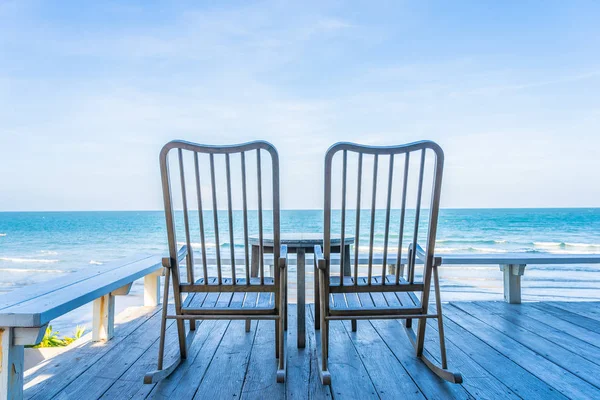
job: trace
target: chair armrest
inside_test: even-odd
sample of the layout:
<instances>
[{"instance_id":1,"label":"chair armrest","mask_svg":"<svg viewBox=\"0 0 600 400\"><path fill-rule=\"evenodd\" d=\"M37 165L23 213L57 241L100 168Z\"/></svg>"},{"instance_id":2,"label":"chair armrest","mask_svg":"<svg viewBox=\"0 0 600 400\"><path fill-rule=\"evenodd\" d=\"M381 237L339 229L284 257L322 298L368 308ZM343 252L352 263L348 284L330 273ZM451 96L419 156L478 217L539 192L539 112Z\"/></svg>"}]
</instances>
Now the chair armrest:
<instances>
[{"instance_id":1,"label":"chair armrest","mask_svg":"<svg viewBox=\"0 0 600 400\"><path fill-rule=\"evenodd\" d=\"M288 256L287 245L281 245L280 251L280 255L278 263L280 268L286 268L288 263Z\"/></svg>"},{"instance_id":2,"label":"chair armrest","mask_svg":"<svg viewBox=\"0 0 600 400\"><path fill-rule=\"evenodd\" d=\"M188 252L188 247L184 244L179 250L177 254L177 263L179 263L187 256ZM168 268L172 268L172 265L170 257L163 257L162 259L162 263L163 267Z\"/></svg>"},{"instance_id":3,"label":"chair armrest","mask_svg":"<svg viewBox=\"0 0 600 400\"><path fill-rule=\"evenodd\" d=\"M417 242L415 255L421 262L425 263L426 261L427 256L423 248L422 248ZM442 257L435 257L434 255L433 260L433 266L436 267L441 265L442 263Z\"/></svg>"},{"instance_id":4,"label":"chair armrest","mask_svg":"<svg viewBox=\"0 0 600 400\"><path fill-rule=\"evenodd\" d=\"M324 270L326 269L326 262L323 255L322 249L320 245L315 245L314 250L314 255L315 263L319 269Z\"/></svg>"}]
</instances>

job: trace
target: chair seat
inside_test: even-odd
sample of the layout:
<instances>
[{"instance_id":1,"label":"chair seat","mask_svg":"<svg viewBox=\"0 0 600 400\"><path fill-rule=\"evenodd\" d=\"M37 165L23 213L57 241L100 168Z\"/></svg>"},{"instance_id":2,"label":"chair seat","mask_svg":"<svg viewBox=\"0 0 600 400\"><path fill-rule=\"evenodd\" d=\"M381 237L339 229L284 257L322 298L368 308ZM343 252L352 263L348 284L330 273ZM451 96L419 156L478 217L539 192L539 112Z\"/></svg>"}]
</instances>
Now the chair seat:
<instances>
[{"instance_id":1,"label":"chair seat","mask_svg":"<svg viewBox=\"0 0 600 400\"><path fill-rule=\"evenodd\" d=\"M200 292L190 293L183 303L183 308L194 309L207 309L211 308L224 309L247 309L251 308L270 309L274 308L274 291L258 292L241 292L223 291L221 292ZM208 277L208 285L212 287L218 286L216 277ZM270 277L265 277L264 281L264 285L274 287L274 279ZM246 286L246 278L240 278L235 280L238 286ZM260 278L251 278L251 286L260 285ZM222 278L223 285L232 285L232 278ZM204 285L204 278L196 280L196 285Z\"/></svg>"},{"instance_id":2,"label":"chair seat","mask_svg":"<svg viewBox=\"0 0 600 400\"><path fill-rule=\"evenodd\" d=\"M360 292L340 293L331 293L329 302L331 311L344 310L373 309L397 309L405 307L419 307L419 302L413 292L399 291L397 292L365 291ZM357 282L357 286L368 286L368 277L358 277ZM348 286L349 290L355 281L353 277L344 277L344 286ZM339 276L334 276L330 278L331 286L339 286L340 282ZM381 285L381 276L372 278L372 286ZM388 275L386 278L386 284L393 284L395 281L395 275ZM407 283L403 278L400 283Z\"/></svg>"}]
</instances>

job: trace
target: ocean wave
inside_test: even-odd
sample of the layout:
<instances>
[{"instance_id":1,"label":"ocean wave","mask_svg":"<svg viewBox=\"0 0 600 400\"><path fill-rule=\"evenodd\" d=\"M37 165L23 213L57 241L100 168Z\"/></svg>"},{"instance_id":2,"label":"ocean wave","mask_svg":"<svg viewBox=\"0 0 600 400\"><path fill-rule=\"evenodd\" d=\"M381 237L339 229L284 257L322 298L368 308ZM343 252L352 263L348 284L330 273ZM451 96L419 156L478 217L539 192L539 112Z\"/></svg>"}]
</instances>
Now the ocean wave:
<instances>
[{"instance_id":1,"label":"ocean wave","mask_svg":"<svg viewBox=\"0 0 600 400\"><path fill-rule=\"evenodd\" d=\"M504 240L498 240L476 239L454 238L451 238L447 239L442 239L436 240L436 243L465 243L486 244L504 244L508 241Z\"/></svg>"},{"instance_id":2,"label":"ocean wave","mask_svg":"<svg viewBox=\"0 0 600 400\"><path fill-rule=\"evenodd\" d=\"M4 237L8 235L5 233L0 233L0 237Z\"/></svg>"},{"instance_id":3,"label":"ocean wave","mask_svg":"<svg viewBox=\"0 0 600 400\"><path fill-rule=\"evenodd\" d=\"M94 265L101 265L104 263L100 262L94 260L90 260L89 264Z\"/></svg>"},{"instance_id":4,"label":"ocean wave","mask_svg":"<svg viewBox=\"0 0 600 400\"><path fill-rule=\"evenodd\" d=\"M470 247L469 246L468 251L486 253L508 253L509 251L505 249L492 248L482 247Z\"/></svg>"},{"instance_id":5,"label":"ocean wave","mask_svg":"<svg viewBox=\"0 0 600 400\"><path fill-rule=\"evenodd\" d=\"M59 260L53 259L42 259L22 258L0 257L0 261L4 261L18 263L54 263L59 262Z\"/></svg>"},{"instance_id":6,"label":"ocean wave","mask_svg":"<svg viewBox=\"0 0 600 400\"><path fill-rule=\"evenodd\" d=\"M572 249L561 248L557 249L550 249L546 251L544 251L544 253L553 254L597 254L598 252L591 249L586 250L576 249Z\"/></svg>"},{"instance_id":7,"label":"ocean wave","mask_svg":"<svg viewBox=\"0 0 600 400\"><path fill-rule=\"evenodd\" d=\"M198 242L190 242L190 245L194 248L202 248L202 244ZM216 243L206 242L205 245L206 248L214 248L216 247ZM180 246L187 245L187 243L185 242L177 242L177 245Z\"/></svg>"},{"instance_id":8,"label":"ocean wave","mask_svg":"<svg viewBox=\"0 0 600 400\"><path fill-rule=\"evenodd\" d=\"M565 244L561 242L533 242L533 245L537 247L559 247Z\"/></svg>"},{"instance_id":9,"label":"ocean wave","mask_svg":"<svg viewBox=\"0 0 600 400\"><path fill-rule=\"evenodd\" d=\"M563 244L565 244L565 247L583 247L600 248L600 244L596 243L571 243L567 242Z\"/></svg>"},{"instance_id":10,"label":"ocean wave","mask_svg":"<svg viewBox=\"0 0 600 400\"><path fill-rule=\"evenodd\" d=\"M456 248L450 248L438 247L435 249L435 253L451 253L460 251L462 249Z\"/></svg>"},{"instance_id":11,"label":"ocean wave","mask_svg":"<svg viewBox=\"0 0 600 400\"><path fill-rule=\"evenodd\" d=\"M54 251L46 250L40 250L39 253L49 255L58 255L58 252Z\"/></svg>"},{"instance_id":12,"label":"ocean wave","mask_svg":"<svg viewBox=\"0 0 600 400\"><path fill-rule=\"evenodd\" d=\"M570 248L568 247L575 248L589 248L600 249L600 243L583 243L561 242L533 242L534 247L551 248Z\"/></svg>"},{"instance_id":13,"label":"ocean wave","mask_svg":"<svg viewBox=\"0 0 600 400\"><path fill-rule=\"evenodd\" d=\"M6 272L27 273L40 273L38 272L47 273L62 273L67 272L62 270L48 269L31 269L9 268L0 268L0 272Z\"/></svg>"}]
</instances>

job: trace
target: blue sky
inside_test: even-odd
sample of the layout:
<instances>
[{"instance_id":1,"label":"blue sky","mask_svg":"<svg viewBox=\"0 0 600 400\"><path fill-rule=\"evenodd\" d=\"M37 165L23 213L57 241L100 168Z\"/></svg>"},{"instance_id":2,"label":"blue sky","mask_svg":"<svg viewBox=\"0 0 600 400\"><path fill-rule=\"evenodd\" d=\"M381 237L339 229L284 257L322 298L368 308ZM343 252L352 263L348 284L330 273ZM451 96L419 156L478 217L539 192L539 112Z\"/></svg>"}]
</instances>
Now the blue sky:
<instances>
[{"instance_id":1,"label":"blue sky","mask_svg":"<svg viewBox=\"0 0 600 400\"><path fill-rule=\"evenodd\" d=\"M373 144L396 144L422 139L435 139L446 151L443 207L539 207L600 206L600 51L600 3L591 1L351 2L119 2L45 2L0 0L0 210L161 209L158 154L163 143L176 138L212 144L265 139L277 145L282 163L282 204L284 208L319 208L321 197L323 152L333 143L342 140Z\"/></svg>"}]
</instances>

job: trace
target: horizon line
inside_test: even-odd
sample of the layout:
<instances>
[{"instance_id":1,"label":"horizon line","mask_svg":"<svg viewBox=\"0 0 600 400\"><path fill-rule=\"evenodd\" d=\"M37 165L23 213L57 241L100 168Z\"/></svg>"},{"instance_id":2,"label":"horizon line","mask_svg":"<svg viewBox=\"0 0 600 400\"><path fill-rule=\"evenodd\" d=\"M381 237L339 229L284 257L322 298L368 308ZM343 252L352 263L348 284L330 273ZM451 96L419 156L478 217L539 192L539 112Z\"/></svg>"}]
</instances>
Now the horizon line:
<instances>
[{"instance_id":1,"label":"horizon line","mask_svg":"<svg viewBox=\"0 0 600 400\"><path fill-rule=\"evenodd\" d=\"M566 207L546 206L544 207L440 207L440 210L553 210L551 209L560 210L593 209L600 209L600 206L580 206ZM164 209L155 209L125 210L91 209L89 210L0 210L0 213L62 213L107 212L164 212ZM290 209L282 209L279 211L322 211L322 208ZM216 211L228 211L228 208L220 208ZM214 209L204 209L203 212L212 212ZM361 211L370 211L370 208L361 208ZM386 210L386 208L377 208L374 210ZM231 211L244 211L241 209L234 209ZM190 209L187 211L198 211L198 209ZM248 209L248 211L256 211L259 209ZM271 211L272 209L263 208L264 212L266 210ZM341 210L341 208L332 208L332 210ZM391 208L391 210L400 210L400 208ZM353 211L356 209L347 209L347 211ZM175 211L183 211L180 209L175 209ZM408 211L415 208L407 208ZM422 207L422 209L427 209L427 207Z\"/></svg>"}]
</instances>

